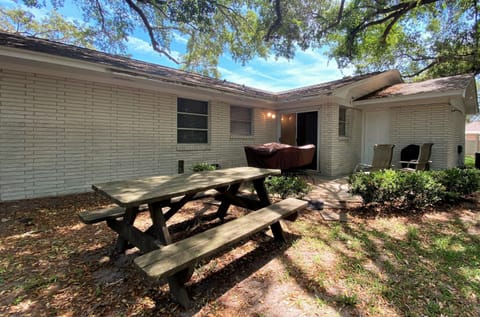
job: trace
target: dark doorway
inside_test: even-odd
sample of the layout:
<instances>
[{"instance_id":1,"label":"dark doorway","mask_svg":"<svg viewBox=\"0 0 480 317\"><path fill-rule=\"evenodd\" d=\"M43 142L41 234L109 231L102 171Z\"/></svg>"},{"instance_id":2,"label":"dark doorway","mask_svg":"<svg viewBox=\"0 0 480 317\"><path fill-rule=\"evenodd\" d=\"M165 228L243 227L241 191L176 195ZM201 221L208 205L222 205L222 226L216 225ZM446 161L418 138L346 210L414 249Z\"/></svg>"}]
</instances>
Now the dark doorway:
<instances>
[{"instance_id":1,"label":"dark doorway","mask_svg":"<svg viewBox=\"0 0 480 317\"><path fill-rule=\"evenodd\" d=\"M302 146L300 145L313 144L318 148L317 140L318 130L318 112L306 112L302 113L297 113L297 145ZM304 167L307 169L317 170L317 150L315 153L312 163Z\"/></svg>"}]
</instances>

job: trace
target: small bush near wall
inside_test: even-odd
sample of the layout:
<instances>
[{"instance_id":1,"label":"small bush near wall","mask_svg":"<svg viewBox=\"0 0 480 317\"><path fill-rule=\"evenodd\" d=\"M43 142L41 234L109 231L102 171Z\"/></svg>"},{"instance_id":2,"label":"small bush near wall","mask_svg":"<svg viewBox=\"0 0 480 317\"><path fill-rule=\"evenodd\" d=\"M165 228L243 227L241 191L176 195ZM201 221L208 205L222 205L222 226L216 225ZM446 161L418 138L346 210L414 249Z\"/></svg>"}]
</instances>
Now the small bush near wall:
<instances>
[{"instance_id":1,"label":"small bush near wall","mask_svg":"<svg viewBox=\"0 0 480 317\"><path fill-rule=\"evenodd\" d=\"M391 207L405 211L414 210L423 210L429 206L433 206L442 202L458 202L458 200L480 189L480 172L475 169L463 169L453 168L448 170L438 171L406 172L391 170L386 170L369 173L357 173L350 176L349 181L351 194L362 196L364 205L382 205L386 207Z\"/></svg>"},{"instance_id":2,"label":"small bush near wall","mask_svg":"<svg viewBox=\"0 0 480 317\"><path fill-rule=\"evenodd\" d=\"M207 171L216 170L218 166L204 162L200 162L202 163L197 163L192 166L191 169L194 172Z\"/></svg>"},{"instance_id":3,"label":"small bush near wall","mask_svg":"<svg viewBox=\"0 0 480 317\"><path fill-rule=\"evenodd\" d=\"M464 163L466 168L475 168L475 157L471 155L466 155L464 159Z\"/></svg>"},{"instance_id":4,"label":"small bush near wall","mask_svg":"<svg viewBox=\"0 0 480 317\"><path fill-rule=\"evenodd\" d=\"M301 198L307 194L311 189L310 185L302 178L295 176L271 176L266 179L265 183L267 190L270 194L275 194L279 195L283 199L284 199L290 196Z\"/></svg>"}]
</instances>

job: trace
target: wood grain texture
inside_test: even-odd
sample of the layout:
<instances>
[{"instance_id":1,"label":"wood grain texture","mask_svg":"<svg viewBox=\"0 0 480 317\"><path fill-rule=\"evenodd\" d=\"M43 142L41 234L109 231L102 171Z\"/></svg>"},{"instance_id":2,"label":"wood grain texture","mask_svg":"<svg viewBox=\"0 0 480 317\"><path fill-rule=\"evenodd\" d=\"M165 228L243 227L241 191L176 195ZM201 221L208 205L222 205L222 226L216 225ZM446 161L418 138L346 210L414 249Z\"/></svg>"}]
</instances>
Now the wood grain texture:
<instances>
[{"instance_id":1,"label":"wood grain texture","mask_svg":"<svg viewBox=\"0 0 480 317\"><path fill-rule=\"evenodd\" d=\"M237 242L271 225L281 219L306 207L308 202L292 198L288 198L275 204L266 207L191 237L163 247L138 257L134 261L136 265L146 272L149 277L162 278L167 277L195 264L200 259L212 255L218 251L232 245Z\"/></svg>"},{"instance_id":2,"label":"wood grain texture","mask_svg":"<svg viewBox=\"0 0 480 317\"><path fill-rule=\"evenodd\" d=\"M86 224L92 224L100 222L105 220L114 218L123 217L125 213L125 208L121 207L112 207L110 208L106 208L98 210L81 212L78 214L81 221Z\"/></svg>"},{"instance_id":3,"label":"wood grain texture","mask_svg":"<svg viewBox=\"0 0 480 317\"><path fill-rule=\"evenodd\" d=\"M264 178L270 175L279 175L282 171L274 169L265 169L250 167L238 167L211 171L207 171L190 174L181 174L169 176L156 176L118 181L91 185L94 190L101 193L120 206L127 207L164 200L188 194L202 192L207 190L258 179Z\"/></svg>"}]
</instances>

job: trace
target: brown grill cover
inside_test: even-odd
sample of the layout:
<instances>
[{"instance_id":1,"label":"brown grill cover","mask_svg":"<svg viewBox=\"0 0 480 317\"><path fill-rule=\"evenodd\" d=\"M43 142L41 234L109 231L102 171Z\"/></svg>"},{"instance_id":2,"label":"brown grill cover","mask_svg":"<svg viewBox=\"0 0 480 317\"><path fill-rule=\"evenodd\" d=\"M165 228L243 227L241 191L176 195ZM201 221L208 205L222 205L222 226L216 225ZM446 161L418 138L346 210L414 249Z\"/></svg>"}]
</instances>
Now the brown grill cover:
<instances>
[{"instance_id":1,"label":"brown grill cover","mask_svg":"<svg viewBox=\"0 0 480 317\"><path fill-rule=\"evenodd\" d=\"M313 160L315 149L315 145L311 144L302 146L294 146L273 142L275 143L268 143L260 145L252 145L244 147L247 160L248 166L264 168L271 168L285 170L301 167L310 164Z\"/></svg>"}]
</instances>

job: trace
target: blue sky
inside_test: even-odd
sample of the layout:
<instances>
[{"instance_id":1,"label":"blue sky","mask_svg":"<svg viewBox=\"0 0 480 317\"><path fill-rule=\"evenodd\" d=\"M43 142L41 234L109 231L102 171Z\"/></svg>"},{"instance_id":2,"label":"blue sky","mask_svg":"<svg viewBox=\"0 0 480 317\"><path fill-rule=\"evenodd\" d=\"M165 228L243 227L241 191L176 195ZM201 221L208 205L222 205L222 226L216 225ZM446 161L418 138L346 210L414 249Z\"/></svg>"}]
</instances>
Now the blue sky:
<instances>
[{"instance_id":1,"label":"blue sky","mask_svg":"<svg viewBox=\"0 0 480 317\"><path fill-rule=\"evenodd\" d=\"M269 59L255 58L245 65L233 62L227 54L221 57L219 67L221 78L239 84L274 92L317 84L338 79L352 74L352 70L339 70L335 61L330 59L324 54L325 49L315 49L317 50L297 51L295 58L291 60L281 58L277 59L273 57ZM138 31L130 37L127 46L128 52L133 58L170 67L177 68L176 64L152 50L146 35ZM180 56L185 48L185 39L179 36L172 42L172 56ZM60 11L63 15L72 19L81 20L81 14L73 7L68 6ZM8 0L0 0L0 7L17 7L16 1ZM31 11L39 18L47 11L28 8L24 8Z\"/></svg>"}]
</instances>

